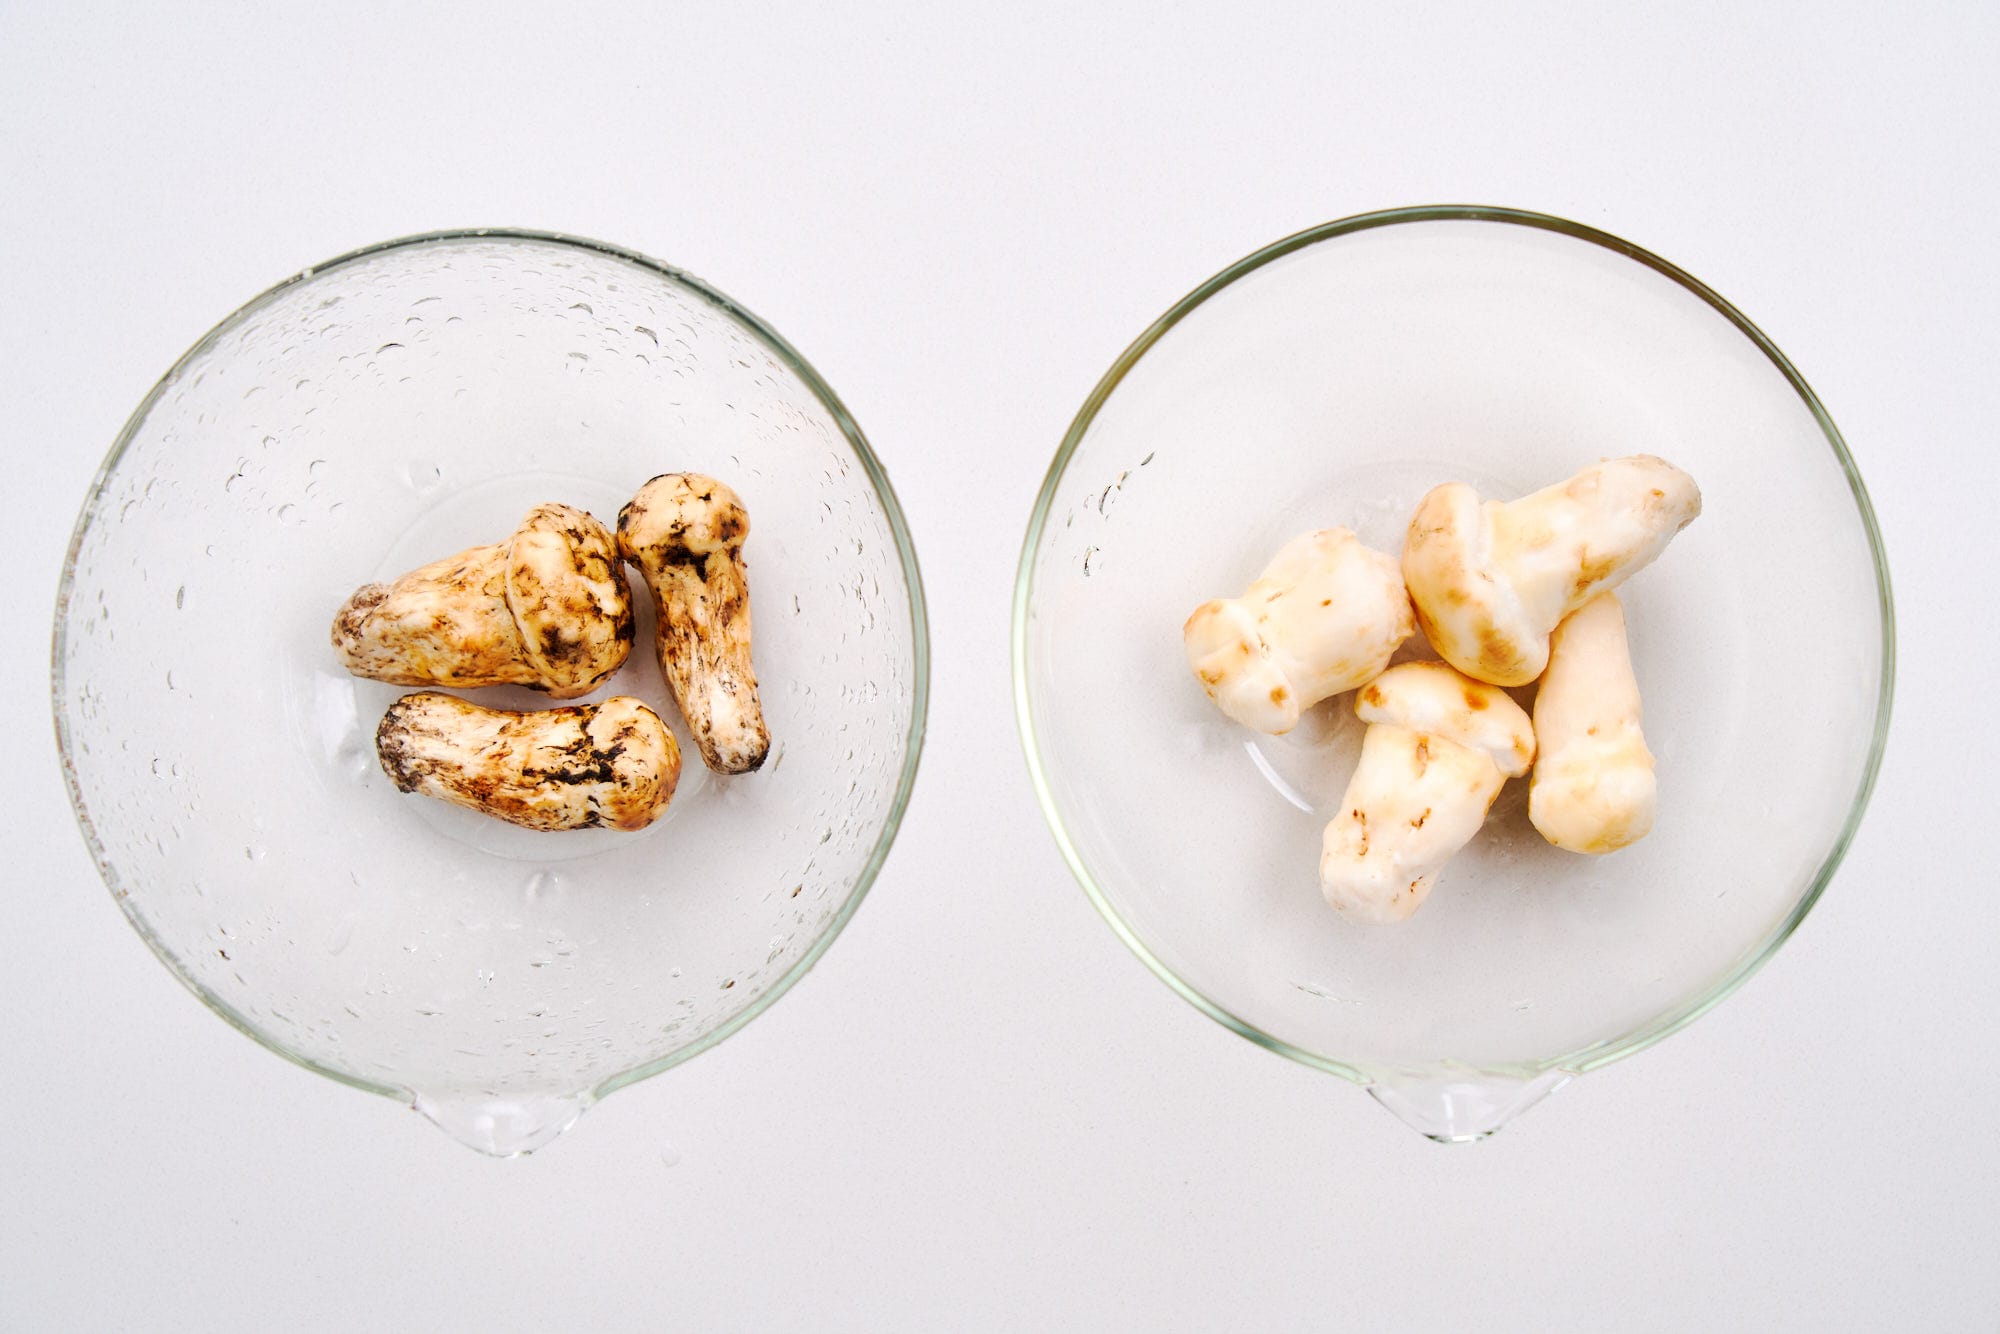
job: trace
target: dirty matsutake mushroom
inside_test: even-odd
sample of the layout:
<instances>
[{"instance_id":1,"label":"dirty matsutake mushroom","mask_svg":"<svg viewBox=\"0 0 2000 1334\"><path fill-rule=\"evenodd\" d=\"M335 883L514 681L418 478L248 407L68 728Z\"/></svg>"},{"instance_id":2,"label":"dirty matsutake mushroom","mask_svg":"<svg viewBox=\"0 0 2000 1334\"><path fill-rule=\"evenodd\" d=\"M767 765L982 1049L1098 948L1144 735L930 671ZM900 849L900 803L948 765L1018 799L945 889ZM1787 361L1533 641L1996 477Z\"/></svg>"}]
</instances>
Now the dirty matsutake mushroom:
<instances>
[{"instance_id":1,"label":"dirty matsutake mushroom","mask_svg":"<svg viewBox=\"0 0 2000 1334\"><path fill-rule=\"evenodd\" d=\"M737 494L718 480L698 474L678 473L653 477L620 512L617 531L618 552L642 571L656 606L656 644L663 675L706 765L715 772L740 775L763 765L770 745L751 656L751 613L742 547L750 524Z\"/></svg>"},{"instance_id":2,"label":"dirty matsutake mushroom","mask_svg":"<svg viewBox=\"0 0 2000 1334\"><path fill-rule=\"evenodd\" d=\"M678 783L681 761L677 742L659 717L638 700L621 695L596 704L523 712L490 709L449 694L427 691L405 695L389 708L376 731L376 747L383 769L400 790L425 794L533 830L567 830L597 827L633 832L647 827L665 811Z\"/></svg>"},{"instance_id":3,"label":"dirty matsutake mushroom","mask_svg":"<svg viewBox=\"0 0 2000 1334\"><path fill-rule=\"evenodd\" d=\"M1210 698L1230 719L1259 732L1282 735L1296 726L1304 709L1376 677L1415 627L1396 560L1363 545L1350 529L1338 528L1303 534L1284 545L1240 597L1210 600L1193 611L1182 628L1188 662Z\"/></svg>"},{"instance_id":4,"label":"dirty matsutake mushroom","mask_svg":"<svg viewBox=\"0 0 2000 1334\"><path fill-rule=\"evenodd\" d=\"M1574 852L1600 854L1623 848L1649 833L1655 816L1656 768L1641 729L1641 700L1630 658L1622 607L1616 595L1605 591L1568 616L1552 635L1549 663L1538 688L1533 714L1538 749L1528 806L1531 823L1551 844Z\"/></svg>"},{"instance_id":5,"label":"dirty matsutake mushroom","mask_svg":"<svg viewBox=\"0 0 2000 1334\"><path fill-rule=\"evenodd\" d=\"M1458 482L1437 487L1422 500L1408 527L1401 567L1420 627L1440 655L1460 672L1502 686L1523 685L1540 675L1548 659L1550 633L1565 616L1650 563L1701 510L1701 496L1692 478L1660 458L1642 455L1605 461L1584 469L1567 481L1511 502L1482 501L1472 487Z\"/></svg>"},{"instance_id":6,"label":"dirty matsutake mushroom","mask_svg":"<svg viewBox=\"0 0 2000 1334\"><path fill-rule=\"evenodd\" d=\"M1355 712L1367 725L1358 765L1347 786L1339 812L1324 829L1319 882L1327 902L1347 919L1382 925L1406 919L1425 901L1441 868L1477 834L1506 779L1526 773L1536 751L1531 719L1503 690L1465 676L1445 663L1407 662L1382 674L1357 694Z\"/></svg>"},{"instance_id":7,"label":"dirty matsutake mushroom","mask_svg":"<svg viewBox=\"0 0 2000 1334\"><path fill-rule=\"evenodd\" d=\"M471 548L409 572L389 584L369 584L356 591L336 613L330 637L348 671L356 675L393 684L470 687L513 683L565 700L589 693L624 664L634 634L630 593L612 535L589 514L562 504L543 504L530 511L507 541Z\"/></svg>"}]
</instances>

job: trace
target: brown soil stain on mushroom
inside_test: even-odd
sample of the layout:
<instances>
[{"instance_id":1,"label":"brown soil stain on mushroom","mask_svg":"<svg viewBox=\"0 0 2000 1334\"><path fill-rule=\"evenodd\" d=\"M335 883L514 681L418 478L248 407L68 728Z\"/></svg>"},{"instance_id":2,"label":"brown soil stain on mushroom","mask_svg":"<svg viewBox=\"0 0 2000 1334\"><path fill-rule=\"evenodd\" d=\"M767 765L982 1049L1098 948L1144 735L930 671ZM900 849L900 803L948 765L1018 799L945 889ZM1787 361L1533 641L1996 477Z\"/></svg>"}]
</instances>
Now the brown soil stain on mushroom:
<instances>
[{"instance_id":1,"label":"brown soil stain on mushroom","mask_svg":"<svg viewBox=\"0 0 2000 1334\"><path fill-rule=\"evenodd\" d=\"M721 773L746 773L762 767L770 745L751 657L751 619L746 568L740 551L749 529L747 514L732 490L716 480L695 474L663 474L650 480L620 512L616 542L623 558L641 569L656 607L656 650L668 685L708 766Z\"/></svg>"}]
</instances>

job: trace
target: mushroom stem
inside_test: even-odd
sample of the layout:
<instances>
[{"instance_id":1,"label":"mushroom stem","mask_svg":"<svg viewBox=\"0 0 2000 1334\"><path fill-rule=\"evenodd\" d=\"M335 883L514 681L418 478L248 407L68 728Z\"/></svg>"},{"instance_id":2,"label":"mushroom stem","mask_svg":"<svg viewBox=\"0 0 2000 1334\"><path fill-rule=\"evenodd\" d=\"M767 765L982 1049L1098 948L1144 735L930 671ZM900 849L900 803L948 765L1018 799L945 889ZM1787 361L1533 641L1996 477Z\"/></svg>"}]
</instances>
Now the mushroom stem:
<instances>
[{"instance_id":1,"label":"mushroom stem","mask_svg":"<svg viewBox=\"0 0 2000 1334\"><path fill-rule=\"evenodd\" d=\"M736 493L716 479L696 474L666 474L650 480L620 512L617 538L620 554L642 570L656 606L656 646L665 680L684 716L704 761L712 771L735 774L753 771L762 766L770 745L751 656L752 623L742 546L750 524Z\"/></svg>"},{"instance_id":2,"label":"mushroom stem","mask_svg":"<svg viewBox=\"0 0 2000 1334\"><path fill-rule=\"evenodd\" d=\"M1573 852L1602 854L1630 845L1649 832L1655 816L1656 782L1653 759L1642 733L1640 695L1630 659L1622 605L1615 594L1605 591L1569 615L1552 633L1549 662L1535 701L1533 718L1539 753L1530 787L1529 819L1550 843Z\"/></svg>"},{"instance_id":3,"label":"mushroom stem","mask_svg":"<svg viewBox=\"0 0 2000 1334\"><path fill-rule=\"evenodd\" d=\"M658 716L636 699L618 695L599 704L529 712L496 711L438 691L403 696L385 713L375 741L382 768L402 792L415 791L534 830L564 830L600 826L626 831L642 829L657 819L671 801L681 771L678 744Z\"/></svg>"},{"instance_id":4,"label":"mushroom stem","mask_svg":"<svg viewBox=\"0 0 2000 1334\"><path fill-rule=\"evenodd\" d=\"M1356 714L1368 724L1359 761L1336 815L1323 831L1320 884L1327 903L1352 921L1385 925L1408 918L1426 900L1440 870L1480 829L1490 806L1508 777L1527 772L1536 745L1528 716L1502 690L1466 677L1441 662L1411 662L1386 671L1357 695Z\"/></svg>"},{"instance_id":5,"label":"mushroom stem","mask_svg":"<svg viewBox=\"0 0 2000 1334\"><path fill-rule=\"evenodd\" d=\"M396 684L468 687L514 683L566 700L592 691L619 668L629 653L634 632L630 596L611 534L589 514L558 503L532 509L506 542L476 546L407 573L390 584L366 584L351 596L335 616L330 637L346 668L355 675Z\"/></svg>"}]
</instances>

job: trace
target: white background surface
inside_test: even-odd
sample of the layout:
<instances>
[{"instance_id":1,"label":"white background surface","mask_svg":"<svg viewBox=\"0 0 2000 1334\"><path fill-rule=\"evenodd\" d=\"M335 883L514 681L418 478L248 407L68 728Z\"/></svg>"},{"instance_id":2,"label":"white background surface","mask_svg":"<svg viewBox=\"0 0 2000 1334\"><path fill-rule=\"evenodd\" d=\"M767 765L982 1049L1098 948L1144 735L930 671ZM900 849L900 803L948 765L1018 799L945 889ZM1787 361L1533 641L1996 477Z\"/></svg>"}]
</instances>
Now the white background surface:
<instances>
[{"instance_id":1,"label":"white background surface","mask_svg":"<svg viewBox=\"0 0 2000 1334\"><path fill-rule=\"evenodd\" d=\"M0 369L11 613L1 624L8 818L0 1328L352 1328L1993 1329L2000 1323L2000 972L1992 738L1996 465L2000 10L1964 2L1900 20L1878 5L1244 8L1231 18L1062 3L974 17L953 6L525 6L151 7L0 3ZM1874 490L1896 578L1903 655L1895 730L1876 805L1845 869L1801 933L1736 999L1656 1050L1577 1083L1483 1146L1445 1150L1416 1138L1353 1088L1266 1054L1200 1017L1127 955L1064 871L1032 801L1009 714L1005 612L1032 494L1071 414L1123 344L1199 279L1284 232L1366 208L1444 200L1531 206L1609 228L1693 270L1760 322L1821 392ZM150 956L98 884L60 792L45 701L48 615L71 522L100 456L148 385L208 324L279 277L362 243L440 226L517 223L607 238L694 270L772 321L828 376L868 431L907 505L931 595L935 661L931 740L902 841L848 933L792 995L712 1054L609 1100L543 1155L504 1164L475 1157L408 1112L286 1066L205 1013Z\"/></svg>"}]
</instances>

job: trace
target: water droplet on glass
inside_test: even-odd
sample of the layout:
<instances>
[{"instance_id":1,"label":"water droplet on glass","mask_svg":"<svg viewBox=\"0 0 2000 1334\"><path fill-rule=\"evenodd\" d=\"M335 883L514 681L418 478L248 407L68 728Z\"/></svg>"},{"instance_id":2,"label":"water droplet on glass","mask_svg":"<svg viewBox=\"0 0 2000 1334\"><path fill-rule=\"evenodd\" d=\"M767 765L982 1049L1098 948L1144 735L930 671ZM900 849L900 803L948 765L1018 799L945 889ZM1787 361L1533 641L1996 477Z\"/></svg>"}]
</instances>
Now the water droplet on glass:
<instances>
[{"instance_id":1,"label":"water droplet on glass","mask_svg":"<svg viewBox=\"0 0 2000 1334\"><path fill-rule=\"evenodd\" d=\"M367 745L359 737L349 736L342 739L334 748L332 758L335 767L353 779L365 779L374 769L373 758Z\"/></svg>"},{"instance_id":2,"label":"water droplet on glass","mask_svg":"<svg viewBox=\"0 0 2000 1334\"><path fill-rule=\"evenodd\" d=\"M562 884L561 877L555 872L544 869L534 872L527 880L524 887L527 897L532 901L540 901L553 897L560 891Z\"/></svg>"}]
</instances>

